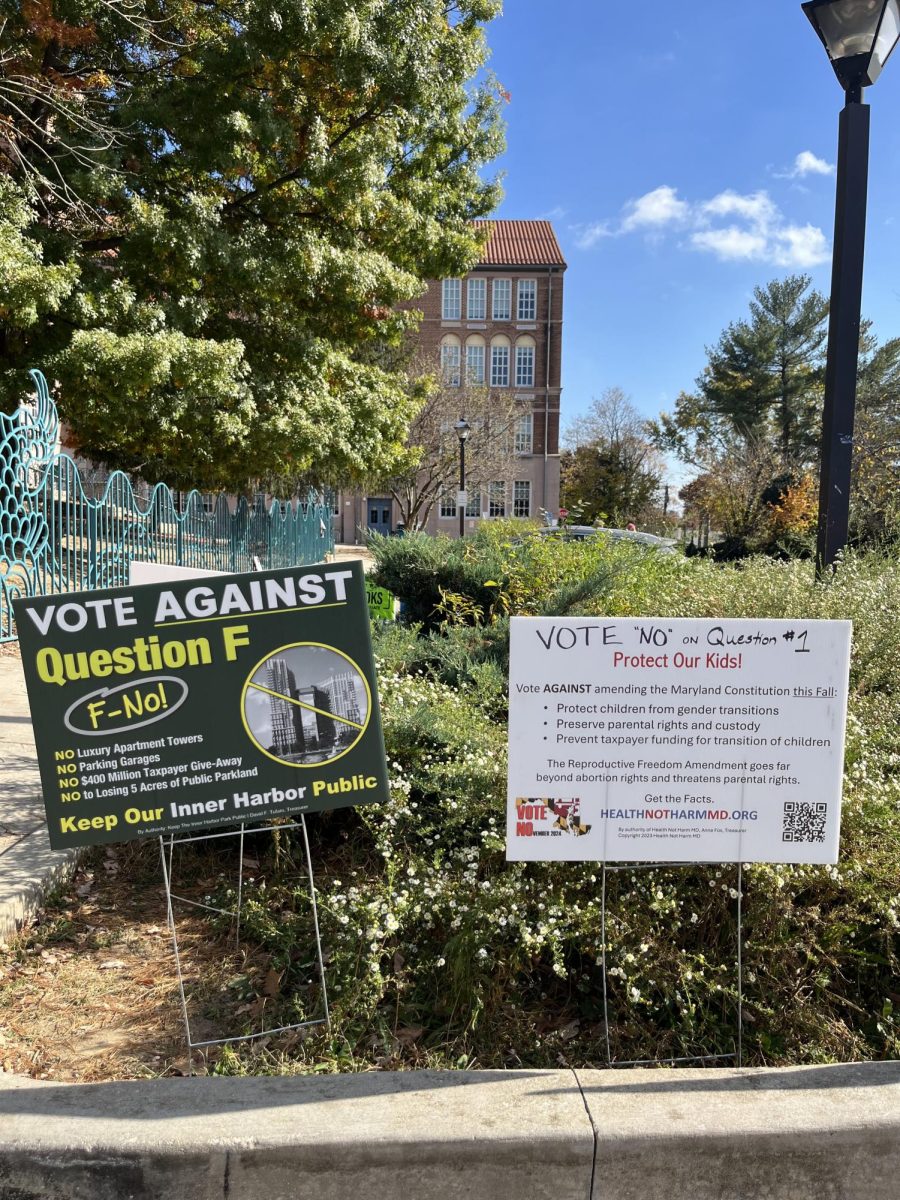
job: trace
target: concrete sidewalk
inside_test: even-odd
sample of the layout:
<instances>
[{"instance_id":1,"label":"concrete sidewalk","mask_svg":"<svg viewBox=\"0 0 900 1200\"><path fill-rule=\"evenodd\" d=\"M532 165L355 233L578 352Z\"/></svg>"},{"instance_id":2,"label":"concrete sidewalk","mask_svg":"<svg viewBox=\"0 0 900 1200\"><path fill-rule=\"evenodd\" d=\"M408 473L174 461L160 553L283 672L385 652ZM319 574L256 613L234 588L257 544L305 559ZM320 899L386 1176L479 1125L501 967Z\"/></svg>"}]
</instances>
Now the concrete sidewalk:
<instances>
[{"instance_id":1,"label":"concrete sidewalk","mask_svg":"<svg viewBox=\"0 0 900 1200\"><path fill-rule=\"evenodd\" d=\"M38 906L42 896L55 880L66 876L76 861L76 853L51 851L48 840L40 780L35 752L32 726L21 663L16 647L5 646L0 654L0 940L7 940Z\"/></svg>"}]
</instances>

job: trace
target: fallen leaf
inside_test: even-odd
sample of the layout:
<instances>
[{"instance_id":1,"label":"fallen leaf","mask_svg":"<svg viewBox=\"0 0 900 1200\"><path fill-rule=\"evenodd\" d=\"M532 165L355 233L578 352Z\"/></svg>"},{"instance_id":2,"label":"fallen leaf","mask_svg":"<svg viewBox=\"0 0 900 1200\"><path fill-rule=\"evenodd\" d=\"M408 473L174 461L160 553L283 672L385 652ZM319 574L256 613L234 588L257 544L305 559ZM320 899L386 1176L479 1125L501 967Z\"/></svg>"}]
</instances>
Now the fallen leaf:
<instances>
[{"instance_id":1,"label":"fallen leaf","mask_svg":"<svg viewBox=\"0 0 900 1200\"><path fill-rule=\"evenodd\" d=\"M409 1044L416 1041L424 1033L424 1027L420 1026L413 1026L411 1027L405 1027L397 1030L395 1035L398 1041L405 1044Z\"/></svg>"},{"instance_id":2,"label":"fallen leaf","mask_svg":"<svg viewBox=\"0 0 900 1200\"><path fill-rule=\"evenodd\" d=\"M279 993L282 976L283 972L277 972L274 968L270 968L266 975L262 990L265 995L273 997Z\"/></svg>"}]
</instances>

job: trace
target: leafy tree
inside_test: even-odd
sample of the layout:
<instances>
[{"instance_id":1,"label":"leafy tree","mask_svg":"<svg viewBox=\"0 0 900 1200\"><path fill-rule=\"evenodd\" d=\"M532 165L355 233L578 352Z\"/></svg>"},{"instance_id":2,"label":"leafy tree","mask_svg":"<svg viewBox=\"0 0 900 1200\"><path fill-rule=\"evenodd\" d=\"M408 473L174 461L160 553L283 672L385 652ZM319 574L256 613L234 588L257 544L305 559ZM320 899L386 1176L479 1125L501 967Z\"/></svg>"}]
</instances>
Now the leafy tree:
<instances>
[{"instance_id":1,"label":"leafy tree","mask_svg":"<svg viewBox=\"0 0 900 1200\"><path fill-rule=\"evenodd\" d=\"M773 511L794 483L794 476L786 473L777 486L772 483L781 468L780 459L769 443L752 435L747 437L733 436L729 444L719 448L709 467L681 489L679 494L684 506L685 516L697 519L701 527L707 519L720 539L716 552L717 557L732 558L767 548L773 537Z\"/></svg>"},{"instance_id":2,"label":"leafy tree","mask_svg":"<svg viewBox=\"0 0 900 1200\"><path fill-rule=\"evenodd\" d=\"M27 366L40 365L58 381L60 406L84 452L179 485L242 487L261 477L351 481L406 461L406 429L418 400L391 353L418 318L410 307L428 278L462 273L477 259L481 241L470 221L495 207L499 190L479 172L502 148L496 87L489 77L473 86L486 58L484 26L499 10L498 0L283 0L241 0L225 5L162 0L0 0L0 174L14 217L0 232L0 279L10 263L33 272L33 304L12 308L0 286L0 391L8 404L22 393Z\"/></svg>"},{"instance_id":3,"label":"leafy tree","mask_svg":"<svg viewBox=\"0 0 900 1200\"><path fill-rule=\"evenodd\" d=\"M630 400L620 388L610 388L592 402L588 412L572 421L566 433L568 445L561 455L561 503L589 524L604 518L620 523L644 518L656 507L661 489L662 464L647 435L646 423Z\"/></svg>"},{"instance_id":4,"label":"leafy tree","mask_svg":"<svg viewBox=\"0 0 900 1200\"><path fill-rule=\"evenodd\" d=\"M399 505L401 519L409 530L423 527L434 507L445 493L454 495L458 491L460 450L455 424L463 416L472 428L466 444L466 487L470 498L479 493L486 498L490 484L507 476L516 422L521 411L509 394L491 393L485 386L448 386L427 376L420 376L416 385L424 391L424 401L409 426L406 455L400 470L378 480L376 486L387 488Z\"/></svg>"}]
</instances>

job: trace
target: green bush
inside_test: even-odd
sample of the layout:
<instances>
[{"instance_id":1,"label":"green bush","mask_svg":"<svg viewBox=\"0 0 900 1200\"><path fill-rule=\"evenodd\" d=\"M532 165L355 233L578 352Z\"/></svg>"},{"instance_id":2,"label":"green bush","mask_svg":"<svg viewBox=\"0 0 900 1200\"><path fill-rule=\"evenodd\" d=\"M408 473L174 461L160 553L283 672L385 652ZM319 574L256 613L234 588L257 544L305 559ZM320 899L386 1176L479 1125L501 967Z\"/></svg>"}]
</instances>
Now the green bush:
<instances>
[{"instance_id":1,"label":"green bush","mask_svg":"<svg viewBox=\"0 0 900 1200\"><path fill-rule=\"evenodd\" d=\"M427 628L434 628L443 621L439 611L445 593L462 596L483 614L491 614L500 589L505 582L501 555L487 552L483 543L480 553L474 554L470 540L449 539L441 535L432 537L423 533L413 532L401 538L372 535L369 544L377 562L372 578L377 585L388 589L401 599L405 619L423 624Z\"/></svg>"},{"instance_id":2,"label":"green bush","mask_svg":"<svg viewBox=\"0 0 900 1200\"><path fill-rule=\"evenodd\" d=\"M255 1057L253 1070L357 1069L378 1066L554 1067L607 1061L602 985L601 869L597 864L505 863L506 731L497 690L504 674L505 615L481 626L446 622L441 629L382 627L376 635L391 803L342 811L311 823L333 1014L332 1034L312 1037L285 1057ZM639 554L620 561L618 548L599 551L563 544L510 549L500 540L465 560L472 579L500 552L509 604L540 607L566 583L554 555L602 586L586 593L586 608L623 615L848 618L855 620L840 862L836 867L755 864L744 867L744 1062L774 1064L897 1057L900 1045L897 938L900 927L900 565L889 558L849 556L832 582L816 585L811 564L755 559L734 568ZM617 1059L732 1053L735 1046L737 868L725 867L631 868L607 872L607 936L609 1047ZM254 932L289 970L296 946L309 947L306 891L269 882L264 904L251 894ZM548 588L516 574L522 561L538 569ZM410 541L409 560L418 571L430 552ZM239 1056L228 1055L220 1069L248 1069ZM295 981L306 1012L309 1000L305 974Z\"/></svg>"}]
</instances>

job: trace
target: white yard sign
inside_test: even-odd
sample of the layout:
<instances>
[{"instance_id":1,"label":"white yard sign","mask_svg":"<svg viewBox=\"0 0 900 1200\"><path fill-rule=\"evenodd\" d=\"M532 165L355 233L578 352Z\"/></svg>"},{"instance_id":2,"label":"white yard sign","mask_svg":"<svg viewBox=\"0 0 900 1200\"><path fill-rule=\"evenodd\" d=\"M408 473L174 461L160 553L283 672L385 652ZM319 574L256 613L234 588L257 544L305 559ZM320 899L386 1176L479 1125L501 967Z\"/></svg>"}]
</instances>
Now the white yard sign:
<instances>
[{"instance_id":1,"label":"white yard sign","mask_svg":"<svg viewBox=\"0 0 900 1200\"><path fill-rule=\"evenodd\" d=\"M851 629L848 621L637 619L601 618L513 618L511 625L507 859L514 860L837 862Z\"/></svg>"}]
</instances>

